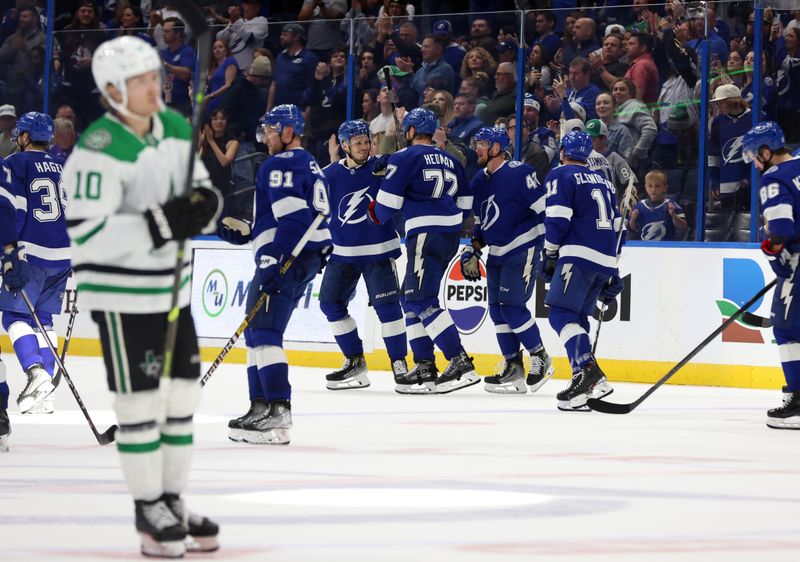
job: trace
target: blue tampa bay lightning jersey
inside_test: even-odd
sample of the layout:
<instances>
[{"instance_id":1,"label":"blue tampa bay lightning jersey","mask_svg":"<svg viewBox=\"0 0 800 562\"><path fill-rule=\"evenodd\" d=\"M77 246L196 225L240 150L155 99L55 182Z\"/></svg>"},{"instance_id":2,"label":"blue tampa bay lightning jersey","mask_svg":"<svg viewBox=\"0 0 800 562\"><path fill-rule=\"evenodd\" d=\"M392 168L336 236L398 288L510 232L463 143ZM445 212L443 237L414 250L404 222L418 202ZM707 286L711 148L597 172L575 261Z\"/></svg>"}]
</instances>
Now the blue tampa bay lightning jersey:
<instances>
[{"instance_id":1,"label":"blue tampa bay lightning jersey","mask_svg":"<svg viewBox=\"0 0 800 562\"><path fill-rule=\"evenodd\" d=\"M752 113L748 110L737 117L718 115L712 122L709 139L708 158L711 186L719 189L722 194L735 193L741 188L745 180L749 180L750 166L744 162L742 154L742 137L752 126Z\"/></svg>"},{"instance_id":2,"label":"blue tampa bay lightning jersey","mask_svg":"<svg viewBox=\"0 0 800 562\"><path fill-rule=\"evenodd\" d=\"M545 247L550 252L559 252L559 260L569 263L576 263L590 268L601 273L612 275L617 272L617 235L622 226L614 188L606 178L584 166L569 164L554 169L547 175L545 183L546 192Z\"/></svg>"},{"instance_id":3,"label":"blue tampa bay lightning jersey","mask_svg":"<svg viewBox=\"0 0 800 562\"><path fill-rule=\"evenodd\" d=\"M682 218L686 218L682 208L678 203L671 199L665 199L659 203L655 204L649 199L637 202L635 209L639 211L639 215L636 222L642 240L661 241L672 241L676 240L676 229L669 211L669 204L672 203L675 207L676 214Z\"/></svg>"},{"instance_id":4,"label":"blue tampa bay lightning jersey","mask_svg":"<svg viewBox=\"0 0 800 562\"><path fill-rule=\"evenodd\" d=\"M406 237L423 232L459 232L465 213L472 210L472 194L460 163L446 152L431 145L413 145L392 154L389 158L385 175L376 199L375 213L381 223L385 223L401 209L405 222Z\"/></svg>"},{"instance_id":5,"label":"blue tampa bay lightning jersey","mask_svg":"<svg viewBox=\"0 0 800 562\"><path fill-rule=\"evenodd\" d=\"M473 208L476 223L473 236L484 241L489 247L489 261L500 261L525 249L543 244L544 228L545 191L536 178L536 171L530 166L517 160L504 163L490 175L486 170L479 171L472 180L471 186L474 197Z\"/></svg>"},{"instance_id":6,"label":"blue tampa bay lightning jersey","mask_svg":"<svg viewBox=\"0 0 800 562\"><path fill-rule=\"evenodd\" d=\"M256 187L253 228L253 249L257 264L262 254L267 253L276 256L288 256L318 214L329 215L328 192L327 180L311 154L303 149L295 148L270 157L261 165L256 176ZM305 250L321 250L331 245L330 233L324 220L306 243Z\"/></svg>"},{"instance_id":7,"label":"blue tampa bay lightning jersey","mask_svg":"<svg viewBox=\"0 0 800 562\"><path fill-rule=\"evenodd\" d=\"M25 246L25 253L30 264L44 268L65 268L70 266L70 241L67 231L65 212L67 197L61 183L63 160L41 151L26 151L10 155L3 161L0 176L0 246L16 241Z\"/></svg>"},{"instance_id":8,"label":"blue tampa bay lightning jersey","mask_svg":"<svg viewBox=\"0 0 800 562\"><path fill-rule=\"evenodd\" d=\"M529 134L529 141L539 144L545 151L550 161L555 162L554 166L558 164L559 153L555 133L549 128L540 126L533 130Z\"/></svg>"},{"instance_id":9,"label":"blue tampa bay lightning jersey","mask_svg":"<svg viewBox=\"0 0 800 562\"><path fill-rule=\"evenodd\" d=\"M772 167L762 175L759 192L759 204L771 237L780 237L787 241L787 247L792 252L800 251L800 159L792 159Z\"/></svg>"},{"instance_id":10,"label":"blue tampa bay lightning jersey","mask_svg":"<svg viewBox=\"0 0 800 562\"><path fill-rule=\"evenodd\" d=\"M333 249L330 259L334 261L349 262L367 262L400 257L400 244L398 236L391 223L376 225L368 218L368 204L377 197L382 177L372 173L379 158L371 157L366 163L355 168L348 168L344 159L330 165L323 169L323 173L327 179L329 188L329 198L331 206L330 227Z\"/></svg>"}]
</instances>

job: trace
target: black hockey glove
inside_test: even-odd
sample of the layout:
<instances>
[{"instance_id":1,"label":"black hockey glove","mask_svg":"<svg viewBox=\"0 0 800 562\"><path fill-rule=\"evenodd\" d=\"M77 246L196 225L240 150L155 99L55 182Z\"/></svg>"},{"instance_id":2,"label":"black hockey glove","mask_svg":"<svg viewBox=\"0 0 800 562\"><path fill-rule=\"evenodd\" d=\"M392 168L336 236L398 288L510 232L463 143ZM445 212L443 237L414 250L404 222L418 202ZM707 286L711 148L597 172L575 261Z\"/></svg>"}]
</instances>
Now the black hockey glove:
<instances>
[{"instance_id":1,"label":"black hockey glove","mask_svg":"<svg viewBox=\"0 0 800 562\"><path fill-rule=\"evenodd\" d=\"M159 249L171 240L183 240L190 236L190 225L193 219L193 206L188 196L178 196L159 206L153 207L144 213L155 249Z\"/></svg>"},{"instance_id":2,"label":"black hockey glove","mask_svg":"<svg viewBox=\"0 0 800 562\"><path fill-rule=\"evenodd\" d=\"M551 281L554 274L559 256L558 252L553 252L543 249L542 254L540 277L547 282Z\"/></svg>"},{"instance_id":3,"label":"black hockey glove","mask_svg":"<svg viewBox=\"0 0 800 562\"><path fill-rule=\"evenodd\" d=\"M189 237L197 235L206 230L209 225L215 223L219 212L221 212L221 200L218 192L214 189L202 187L198 187L193 190L190 197L191 209L191 217Z\"/></svg>"},{"instance_id":4,"label":"black hockey glove","mask_svg":"<svg viewBox=\"0 0 800 562\"><path fill-rule=\"evenodd\" d=\"M624 282L618 274L611 277L600 293L598 300L606 306L616 299L616 297L624 290Z\"/></svg>"},{"instance_id":5,"label":"black hockey glove","mask_svg":"<svg viewBox=\"0 0 800 562\"><path fill-rule=\"evenodd\" d=\"M480 258L482 254L480 250L473 247L468 247L462 254L460 258L460 268L464 279L475 282L481 280L480 265Z\"/></svg>"},{"instance_id":6,"label":"black hockey glove","mask_svg":"<svg viewBox=\"0 0 800 562\"><path fill-rule=\"evenodd\" d=\"M218 236L225 241L234 245L241 245L245 244L251 240L251 227L249 222L231 217L225 217L221 222L218 232Z\"/></svg>"}]
</instances>

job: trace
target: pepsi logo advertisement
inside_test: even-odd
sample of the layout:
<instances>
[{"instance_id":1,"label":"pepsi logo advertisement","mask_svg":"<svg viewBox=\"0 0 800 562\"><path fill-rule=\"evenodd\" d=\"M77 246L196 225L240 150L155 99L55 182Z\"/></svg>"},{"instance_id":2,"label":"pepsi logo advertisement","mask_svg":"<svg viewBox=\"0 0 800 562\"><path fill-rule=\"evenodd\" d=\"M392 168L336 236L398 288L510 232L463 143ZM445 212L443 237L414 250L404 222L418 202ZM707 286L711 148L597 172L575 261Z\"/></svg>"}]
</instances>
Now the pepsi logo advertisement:
<instances>
[{"instance_id":1,"label":"pepsi logo advertisement","mask_svg":"<svg viewBox=\"0 0 800 562\"><path fill-rule=\"evenodd\" d=\"M479 264L481 280L476 282L467 281L460 272L459 255L451 262L448 267L443 290L443 300L445 308L449 313L460 334L471 334L477 331L485 321L488 314L488 292L486 284L486 271L482 259Z\"/></svg>"}]
</instances>

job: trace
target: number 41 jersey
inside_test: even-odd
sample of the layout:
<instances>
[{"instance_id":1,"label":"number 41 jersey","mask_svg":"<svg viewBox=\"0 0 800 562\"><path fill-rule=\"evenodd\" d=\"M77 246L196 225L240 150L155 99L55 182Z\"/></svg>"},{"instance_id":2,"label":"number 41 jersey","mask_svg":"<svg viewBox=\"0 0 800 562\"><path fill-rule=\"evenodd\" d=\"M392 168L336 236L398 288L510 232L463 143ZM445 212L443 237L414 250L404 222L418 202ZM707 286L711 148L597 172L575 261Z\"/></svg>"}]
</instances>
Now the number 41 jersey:
<instances>
[{"instance_id":1,"label":"number 41 jersey","mask_svg":"<svg viewBox=\"0 0 800 562\"><path fill-rule=\"evenodd\" d=\"M0 178L0 246L17 240L24 247L29 264L43 268L66 268L70 266L70 245L65 218L66 194L61 185L62 161L42 151L27 151L10 155L3 163Z\"/></svg>"}]
</instances>

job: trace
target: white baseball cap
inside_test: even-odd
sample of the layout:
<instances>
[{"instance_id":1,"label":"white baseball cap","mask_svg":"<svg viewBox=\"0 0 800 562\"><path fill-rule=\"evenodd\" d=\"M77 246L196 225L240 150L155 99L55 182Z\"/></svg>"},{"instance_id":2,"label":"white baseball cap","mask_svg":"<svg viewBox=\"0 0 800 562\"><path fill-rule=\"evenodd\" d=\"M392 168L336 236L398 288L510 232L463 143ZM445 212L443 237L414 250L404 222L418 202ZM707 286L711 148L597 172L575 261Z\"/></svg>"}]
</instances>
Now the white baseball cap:
<instances>
[{"instance_id":1,"label":"white baseball cap","mask_svg":"<svg viewBox=\"0 0 800 562\"><path fill-rule=\"evenodd\" d=\"M14 106L10 104L0 105L0 117L10 117L17 118L16 110Z\"/></svg>"},{"instance_id":2,"label":"white baseball cap","mask_svg":"<svg viewBox=\"0 0 800 562\"><path fill-rule=\"evenodd\" d=\"M725 84L718 87L717 88L714 93L714 97L709 101L713 102L725 100L731 98L741 98L742 96L741 90L736 86L732 84Z\"/></svg>"},{"instance_id":3,"label":"white baseball cap","mask_svg":"<svg viewBox=\"0 0 800 562\"><path fill-rule=\"evenodd\" d=\"M585 121L587 116L585 108L581 104L574 101L569 104L576 117L580 119L581 121Z\"/></svg>"},{"instance_id":4,"label":"white baseball cap","mask_svg":"<svg viewBox=\"0 0 800 562\"><path fill-rule=\"evenodd\" d=\"M605 27L605 37L606 37L615 32L624 35L625 33L625 29L622 25L618 24L612 24Z\"/></svg>"},{"instance_id":5,"label":"white baseball cap","mask_svg":"<svg viewBox=\"0 0 800 562\"><path fill-rule=\"evenodd\" d=\"M583 121L579 119L571 119L564 122L564 127L563 129L565 134L573 131L577 129L581 131L585 131L585 125Z\"/></svg>"}]
</instances>

